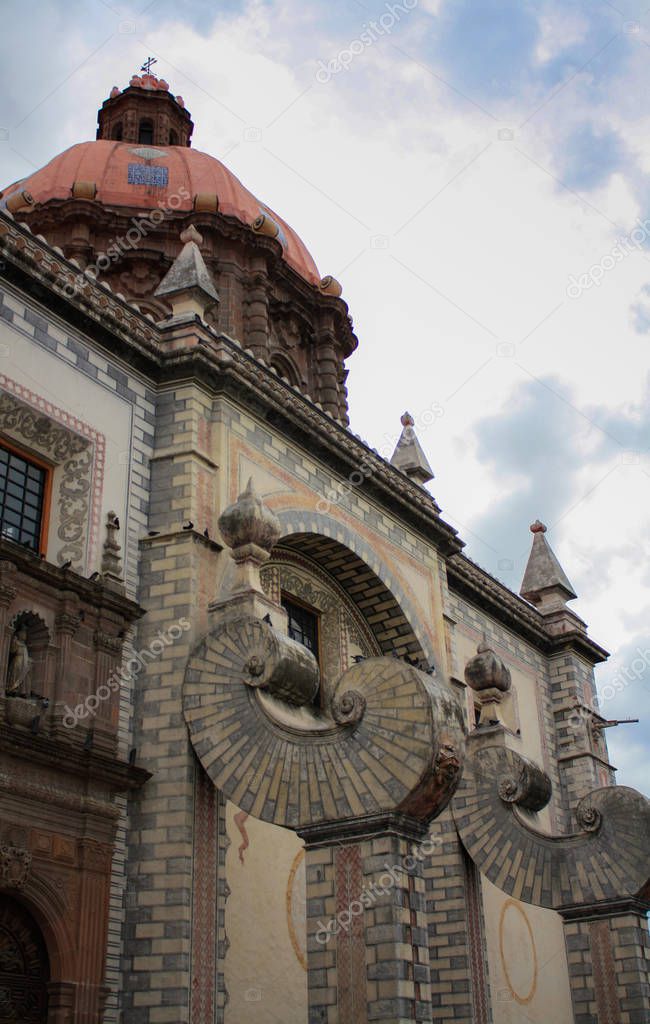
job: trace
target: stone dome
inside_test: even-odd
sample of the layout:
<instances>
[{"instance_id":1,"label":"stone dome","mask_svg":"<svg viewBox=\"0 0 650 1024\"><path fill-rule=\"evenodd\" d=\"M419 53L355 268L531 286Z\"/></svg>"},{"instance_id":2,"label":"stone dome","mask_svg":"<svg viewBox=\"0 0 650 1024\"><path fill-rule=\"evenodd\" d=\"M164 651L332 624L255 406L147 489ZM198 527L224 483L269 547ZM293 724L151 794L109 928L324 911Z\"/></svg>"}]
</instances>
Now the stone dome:
<instances>
[{"instance_id":1,"label":"stone dome","mask_svg":"<svg viewBox=\"0 0 650 1024\"><path fill-rule=\"evenodd\" d=\"M286 263L309 283L319 286L321 279L315 263L301 239L284 220L263 204L216 158L185 145L148 145L103 139L75 144L50 161L46 166L7 188L0 198L0 207L5 206L13 193L27 192L40 207L55 201L68 200L79 194L104 207L123 207L143 211L168 208L181 212L190 212L197 207L197 197L216 196L219 213L250 226L257 221L267 224L265 232L274 235L281 244ZM87 186L94 186L95 194L91 194Z\"/></svg>"}]
</instances>

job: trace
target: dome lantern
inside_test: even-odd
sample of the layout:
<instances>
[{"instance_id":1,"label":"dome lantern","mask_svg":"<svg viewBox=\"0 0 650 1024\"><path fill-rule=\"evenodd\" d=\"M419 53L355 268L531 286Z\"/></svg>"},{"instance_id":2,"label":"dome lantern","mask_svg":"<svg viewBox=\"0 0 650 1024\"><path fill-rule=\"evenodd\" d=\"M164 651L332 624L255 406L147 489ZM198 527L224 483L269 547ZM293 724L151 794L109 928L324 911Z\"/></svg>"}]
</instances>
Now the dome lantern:
<instances>
[{"instance_id":1,"label":"dome lantern","mask_svg":"<svg viewBox=\"0 0 650 1024\"><path fill-rule=\"evenodd\" d=\"M172 96L166 81L149 72L133 75L127 88L121 91L114 86L98 113L97 139L125 142L142 146L176 146L189 147L194 126L189 113L185 108L181 97Z\"/></svg>"}]
</instances>

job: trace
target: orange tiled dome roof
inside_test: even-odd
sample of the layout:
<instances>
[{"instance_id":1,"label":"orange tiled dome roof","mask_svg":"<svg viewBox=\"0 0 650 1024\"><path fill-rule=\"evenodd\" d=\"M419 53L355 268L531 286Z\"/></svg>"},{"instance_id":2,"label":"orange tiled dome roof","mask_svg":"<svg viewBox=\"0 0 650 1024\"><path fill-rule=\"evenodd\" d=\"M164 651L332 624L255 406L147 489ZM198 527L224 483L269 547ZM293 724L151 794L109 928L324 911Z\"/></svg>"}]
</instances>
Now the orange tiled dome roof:
<instances>
[{"instance_id":1,"label":"orange tiled dome roof","mask_svg":"<svg viewBox=\"0 0 650 1024\"><path fill-rule=\"evenodd\" d=\"M19 189L30 192L36 204L45 204L53 200L70 199L74 182L93 182L96 187L95 201L103 205L135 208L143 210L169 208L191 212L196 194L217 194L220 212L250 225L262 214L269 216L277 223L285 261L308 282L319 285L320 277L314 261L298 235L278 216L258 201L248 189L216 158L187 146L154 146L101 139L74 145L50 161L46 166L6 189L0 199L1 207L12 193Z\"/></svg>"}]
</instances>

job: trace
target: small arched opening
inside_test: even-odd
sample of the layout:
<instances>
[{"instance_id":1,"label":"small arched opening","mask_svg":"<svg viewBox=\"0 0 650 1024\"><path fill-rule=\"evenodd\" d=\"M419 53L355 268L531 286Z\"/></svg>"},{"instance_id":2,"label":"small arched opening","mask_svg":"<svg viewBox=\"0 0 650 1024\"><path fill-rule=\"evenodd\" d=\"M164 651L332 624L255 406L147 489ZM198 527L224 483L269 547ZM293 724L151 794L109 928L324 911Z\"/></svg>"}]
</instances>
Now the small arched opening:
<instances>
[{"instance_id":1,"label":"small arched opening","mask_svg":"<svg viewBox=\"0 0 650 1024\"><path fill-rule=\"evenodd\" d=\"M153 145L154 139L154 130L153 121L149 119L142 119L139 124L138 141L139 144L148 145Z\"/></svg>"},{"instance_id":2,"label":"small arched opening","mask_svg":"<svg viewBox=\"0 0 650 1024\"><path fill-rule=\"evenodd\" d=\"M172 129L169 134L169 144L173 146L178 146L178 135L176 131Z\"/></svg>"},{"instance_id":3,"label":"small arched opening","mask_svg":"<svg viewBox=\"0 0 650 1024\"><path fill-rule=\"evenodd\" d=\"M276 352L271 355L270 360L270 364L277 372L280 376L285 378L291 385L300 386L300 379L298 371L293 362L290 358L281 353Z\"/></svg>"},{"instance_id":4,"label":"small arched opening","mask_svg":"<svg viewBox=\"0 0 650 1024\"><path fill-rule=\"evenodd\" d=\"M123 137L123 125L121 121L116 123L113 127L111 136L112 140L117 141L122 141Z\"/></svg>"}]
</instances>

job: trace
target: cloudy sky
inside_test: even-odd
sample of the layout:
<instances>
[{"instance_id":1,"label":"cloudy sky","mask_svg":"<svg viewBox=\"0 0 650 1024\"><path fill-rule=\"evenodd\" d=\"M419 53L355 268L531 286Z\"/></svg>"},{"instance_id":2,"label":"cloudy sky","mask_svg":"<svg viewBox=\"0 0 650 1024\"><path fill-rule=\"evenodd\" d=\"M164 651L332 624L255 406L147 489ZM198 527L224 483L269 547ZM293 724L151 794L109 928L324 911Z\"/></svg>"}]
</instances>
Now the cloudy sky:
<instances>
[{"instance_id":1,"label":"cloudy sky","mask_svg":"<svg viewBox=\"0 0 650 1024\"><path fill-rule=\"evenodd\" d=\"M650 567L647 513L650 502L650 418L648 368L650 334L650 121L650 10L638 0L297 0L161 0L129 6L112 0L4 2L0 78L0 162L3 184L25 176L66 147L95 135L97 109L114 84L123 87L148 54L157 58L156 69L185 100L196 124L193 145L223 159L253 192L292 224L311 250L321 271L341 279L361 344L349 364L352 429L389 455L405 408L411 412L436 475L431 487L447 519L461 531L469 555L517 591L531 539L528 527L539 516L580 598L573 606L613 657L598 673L608 718L639 717L642 724L614 728L607 734L620 781L650 792Z\"/></svg>"}]
</instances>

